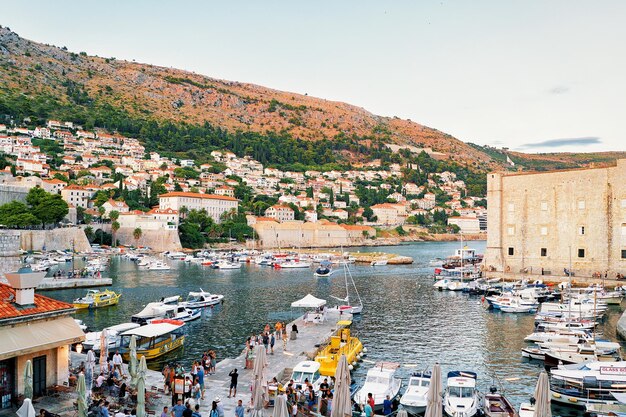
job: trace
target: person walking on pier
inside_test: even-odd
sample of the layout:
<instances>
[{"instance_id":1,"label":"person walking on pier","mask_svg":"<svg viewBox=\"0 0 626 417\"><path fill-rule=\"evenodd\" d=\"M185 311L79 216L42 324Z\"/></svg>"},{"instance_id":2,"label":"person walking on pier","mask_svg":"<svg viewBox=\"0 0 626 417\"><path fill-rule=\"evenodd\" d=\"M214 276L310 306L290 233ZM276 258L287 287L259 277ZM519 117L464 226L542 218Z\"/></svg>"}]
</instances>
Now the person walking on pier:
<instances>
[{"instance_id":1,"label":"person walking on pier","mask_svg":"<svg viewBox=\"0 0 626 417\"><path fill-rule=\"evenodd\" d=\"M119 374L121 377L125 377L125 375L123 369L123 362L121 354L117 350L115 354L113 357L113 370L119 369Z\"/></svg>"},{"instance_id":2,"label":"person walking on pier","mask_svg":"<svg viewBox=\"0 0 626 417\"><path fill-rule=\"evenodd\" d=\"M275 333L272 333L270 337L270 346L271 352L270 352L273 356L274 352L275 336Z\"/></svg>"},{"instance_id":3,"label":"person walking on pier","mask_svg":"<svg viewBox=\"0 0 626 417\"><path fill-rule=\"evenodd\" d=\"M201 365L198 369L197 376L200 387L201 393L201 400L204 400L205 387L204 374L205 376L204 370L202 366Z\"/></svg>"},{"instance_id":4,"label":"person walking on pier","mask_svg":"<svg viewBox=\"0 0 626 417\"><path fill-rule=\"evenodd\" d=\"M283 345L283 351L287 351L287 341L288 339L286 330L284 330L282 335Z\"/></svg>"},{"instance_id":5,"label":"person walking on pier","mask_svg":"<svg viewBox=\"0 0 626 417\"><path fill-rule=\"evenodd\" d=\"M238 376L239 376L237 369L238 368L234 368L229 374L229 375L231 379L228 398L231 398L231 393L233 397L236 397L237 391ZM234 394L233 393L234 390Z\"/></svg>"},{"instance_id":6,"label":"person walking on pier","mask_svg":"<svg viewBox=\"0 0 626 417\"><path fill-rule=\"evenodd\" d=\"M262 338L263 343L266 353L269 353L269 342L270 340L268 332L264 332Z\"/></svg>"}]
</instances>

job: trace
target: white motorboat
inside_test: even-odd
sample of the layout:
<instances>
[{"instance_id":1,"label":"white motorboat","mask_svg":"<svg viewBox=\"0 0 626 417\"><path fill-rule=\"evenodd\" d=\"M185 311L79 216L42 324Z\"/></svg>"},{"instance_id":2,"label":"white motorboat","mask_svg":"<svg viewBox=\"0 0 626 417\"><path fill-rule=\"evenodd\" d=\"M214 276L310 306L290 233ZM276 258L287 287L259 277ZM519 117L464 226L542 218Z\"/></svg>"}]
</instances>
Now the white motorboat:
<instances>
[{"instance_id":1,"label":"white motorboat","mask_svg":"<svg viewBox=\"0 0 626 417\"><path fill-rule=\"evenodd\" d=\"M531 301L525 300L520 297L516 296L517 297L512 297L506 302L500 303L499 307L502 312L511 313L534 313L538 309L539 303L535 301Z\"/></svg>"},{"instance_id":2,"label":"white motorboat","mask_svg":"<svg viewBox=\"0 0 626 417\"><path fill-rule=\"evenodd\" d=\"M165 256L173 260L185 260L186 256L184 253L180 252L164 252Z\"/></svg>"},{"instance_id":3,"label":"white motorboat","mask_svg":"<svg viewBox=\"0 0 626 417\"><path fill-rule=\"evenodd\" d=\"M442 258L434 258L429 261L429 266L432 267L442 267L445 260Z\"/></svg>"},{"instance_id":4,"label":"white motorboat","mask_svg":"<svg viewBox=\"0 0 626 417\"><path fill-rule=\"evenodd\" d=\"M79 327L83 332L86 332L87 330L87 326L84 324L82 320L78 319L74 319L74 320Z\"/></svg>"},{"instance_id":5,"label":"white motorboat","mask_svg":"<svg viewBox=\"0 0 626 417\"><path fill-rule=\"evenodd\" d=\"M223 301L224 297L223 295L209 293L204 291L200 288L200 292L190 292L185 302L180 303L186 307L193 309L206 307L218 304Z\"/></svg>"},{"instance_id":6,"label":"white motorboat","mask_svg":"<svg viewBox=\"0 0 626 417\"><path fill-rule=\"evenodd\" d=\"M522 357L524 357L530 359L544 361L545 357L545 354L546 350L538 346L529 346L531 347L526 347L522 349Z\"/></svg>"},{"instance_id":7,"label":"white motorboat","mask_svg":"<svg viewBox=\"0 0 626 417\"><path fill-rule=\"evenodd\" d=\"M420 373L415 373L410 377L407 389L400 399L400 403L405 410L410 414L415 416L423 414L425 412L427 403L427 397L430 384L430 379L431 375L430 372L418 372Z\"/></svg>"},{"instance_id":8,"label":"white motorboat","mask_svg":"<svg viewBox=\"0 0 626 417\"><path fill-rule=\"evenodd\" d=\"M172 268L167 263L160 261L157 261L150 263L147 268L149 270L169 270Z\"/></svg>"},{"instance_id":9,"label":"white motorboat","mask_svg":"<svg viewBox=\"0 0 626 417\"><path fill-rule=\"evenodd\" d=\"M374 260L369 264L372 266L385 266L388 264L388 260L386 259L376 259L378 260Z\"/></svg>"},{"instance_id":10,"label":"white motorboat","mask_svg":"<svg viewBox=\"0 0 626 417\"><path fill-rule=\"evenodd\" d=\"M519 417L534 417L535 413L535 405L527 402L520 404L519 413Z\"/></svg>"},{"instance_id":11,"label":"white motorboat","mask_svg":"<svg viewBox=\"0 0 626 417\"><path fill-rule=\"evenodd\" d=\"M304 383L308 380L312 384L315 391L319 391L321 383L323 382L324 377L322 377L319 371L321 366L319 362L313 361L301 361L293 369L292 374L290 379L293 380L294 388L299 389L306 388Z\"/></svg>"},{"instance_id":12,"label":"white motorboat","mask_svg":"<svg viewBox=\"0 0 626 417\"><path fill-rule=\"evenodd\" d=\"M369 369L367 373L366 379L363 385L354 395L354 400L359 404L363 404L367 401L368 393L372 393L374 401L374 411L378 411L382 410L384 400L389 396L392 401L398 396L401 386L401 379L395 377L395 373L399 365L398 363L384 362L376 364L373 368Z\"/></svg>"},{"instance_id":13,"label":"white motorboat","mask_svg":"<svg viewBox=\"0 0 626 417\"><path fill-rule=\"evenodd\" d=\"M535 332L525 337L523 341L530 342L547 342L551 341L558 342L565 342L574 343L581 338L589 335L588 331L582 330L573 330L571 331L557 331Z\"/></svg>"},{"instance_id":14,"label":"white motorboat","mask_svg":"<svg viewBox=\"0 0 626 417\"><path fill-rule=\"evenodd\" d=\"M476 373L468 371L450 371L447 377L447 386L443 398L444 413L451 417L472 417L482 412L483 402L480 392L476 388L476 381L477 377Z\"/></svg>"},{"instance_id":15,"label":"white motorboat","mask_svg":"<svg viewBox=\"0 0 626 417\"><path fill-rule=\"evenodd\" d=\"M184 305L178 304L179 296L166 298L159 302L148 303L142 311L132 316L131 321L136 323L145 324L157 319L172 319L184 321L189 321L194 320L200 317L202 313L200 309L194 309L188 308ZM174 304L173 300L174 298L176 301Z\"/></svg>"},{"instance_id":16,"label":"white motorboat","mask_svg":"<svg viewBox=\"0 0 626 417\"><path fill-rule=\"evenodd\" d=\"M310 268L312 263L299 260L289 260L279 264L274 265L277 267L286 269L291 268Z\"/></svg>"},{"instance_id":17,"label":"white motorboat","mask_svg":"<svg viewBox=\"0 0 626 417\"><path fill-rule=\"evenodd\" d=\"M217 269L226 270L241 269L241 263L236 262L232 262L225 260L220 260L212 264L211 266L212 268Z\"/></svg>"},{"instance_id":18,"label":"white motorboat","mask_svg":"<svg viewBox=\"0 0 626 417\"><path fill-rule=\"evenodd\" d=\"M118 345L117 335L126 331L140 327L140 323L122 323L117 325L106 327L108 328L102 329L107 331L107 341L109 350L115 349ZM84 342L82 343L85 351L92 350L99 353L101 340L101 335L102 331L98 331L96 332L90 332L86 333Z\"/></svg>"}]
</instances>

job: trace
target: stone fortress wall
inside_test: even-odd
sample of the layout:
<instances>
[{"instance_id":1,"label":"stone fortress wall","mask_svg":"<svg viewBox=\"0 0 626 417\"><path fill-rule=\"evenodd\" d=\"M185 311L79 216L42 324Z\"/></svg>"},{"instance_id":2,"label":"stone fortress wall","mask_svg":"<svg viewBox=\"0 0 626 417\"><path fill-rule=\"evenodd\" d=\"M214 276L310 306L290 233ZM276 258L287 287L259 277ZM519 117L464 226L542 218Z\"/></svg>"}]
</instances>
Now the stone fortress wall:
<instances>
[{"instance_id":1,"label":"stone fortress wall","mask_svg":"<svg viewBox=\"0 0 626 417\"><path fill-rule=\"evenodd\" d=\"M572 269L577 276L591 276L595 273L607 273L610 278L619 273L626 274L626 160L619 160L615 167L562 171L543 173L488 173L488 235L485 266L488 270L515 273L531 271L535 274L550 273L563 276L571 261Z\"/></svg>"}]
</instances>

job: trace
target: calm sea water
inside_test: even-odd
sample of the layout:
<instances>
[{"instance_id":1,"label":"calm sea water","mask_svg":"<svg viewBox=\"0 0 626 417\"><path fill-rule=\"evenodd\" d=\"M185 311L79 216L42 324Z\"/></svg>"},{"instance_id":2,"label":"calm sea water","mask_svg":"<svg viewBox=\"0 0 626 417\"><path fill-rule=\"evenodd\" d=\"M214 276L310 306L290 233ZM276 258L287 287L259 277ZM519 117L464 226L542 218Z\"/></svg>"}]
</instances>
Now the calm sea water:
<instances>
[{"instance_id":1,"label":"calm sea water","mask_svg":"<svg viewBox=\"0 0 626 417\"><path fill-rule=\"evenodd\" d=\"M533 330L533 316L486 311L481 307L479 298L457 293L435 291L428 261L433 258L451 255L460 244L455 242L424 242L384 248L357 248L350 251L381 251L411 256L415 262L411 265L373 267L362 265L352 266L352 273L364 304L363 316L355 319L353 328L368 350L368 360L401 362L400 376L407 378L414 370L429 369L438 361L445 372L452 370L469 370L477 372L479 388L486 390L492 385L502 386L515 405L527 400L533 391L542 363L523 360L520 353L525 343L522 339ZM297 312L290 309L290 303L309 293L333 303L331 296L345 297L344 273L336 272L332 277L320 279L313 276L313 270L279 270L247 264L240 270L221 271L174 261L171 271L140 271L134 263L115 257L107 274L113 278L112 289L123 294L118 306L75 314L93 330L131 320L130 316L140 311L146 303L159 300L162 296L185 295L190 291L204 290L225 295L224 305L205 312L202 318L187 325L187 338L184 350L177 353L177 358L185 364L199 357L204 350L215 349L219 359L238 355L242 350L246 336L261 329L266 324L295 317ZM605 336L615 340L615 327L621 309L612 307L602 328ZM45 294L68 302L83 294L86 290L64 290ZM363 379L369 365L365 363L355 370L353 377L358 381ZM581 415L570 409L555 409L555 415ZM479 252L484 252L485 242L467 242Z\"/></svg>"}]
</instances>

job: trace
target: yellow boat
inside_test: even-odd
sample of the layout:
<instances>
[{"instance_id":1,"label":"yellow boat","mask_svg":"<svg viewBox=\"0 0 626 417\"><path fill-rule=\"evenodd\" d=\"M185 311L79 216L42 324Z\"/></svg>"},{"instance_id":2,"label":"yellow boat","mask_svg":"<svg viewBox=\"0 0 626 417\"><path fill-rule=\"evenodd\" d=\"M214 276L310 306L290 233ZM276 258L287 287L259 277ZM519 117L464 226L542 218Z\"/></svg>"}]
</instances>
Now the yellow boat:
<instances>
[{"instance_id":1,"label":"yellow boat","mask_svg":"<svg viewBox=\"0 0 626 417\"><path fill-rule=\"evenodd\" d=\"M121 295L109 290L102 291L98 290L88 290L87 294L84 297L73 300L73 306L78 309L98 308L110 306L118 304Z\"/></svg>"},{"instance_id":2,"label":"yellow boat","mask_svg":"<svg viewBox=\"0 0 626 417\"><path fill-rule=\"evenodd\" d=\"M320 363L320 374L329 377L334 377L336 368L339 360L342 354L346 355L348 363L354 365L356 363L364 349L362 343L357 337L351 336L350 331L350 326L352 322L348 320L342 320L337 323L339 327L336 333L332 336L329 344L321 350L315 358L316 362Z\"/></svg>"},{"instance_id":3,"label":"yellow boat","mask_svg":"<svg viewBox=\"0 0 626 417\"><path fill-rule=\"evenodd\" d=\"M137 358L140 359L142 355L148 360L155 359L175 350L183 346L185 337L183 328L185 323L179 320L166 319L152 320L149 324L123 332L120 336L120 353L125 361L130 361L130 341L133 334L136 338L136 348Z\"/></svg>"}]
</instances>

